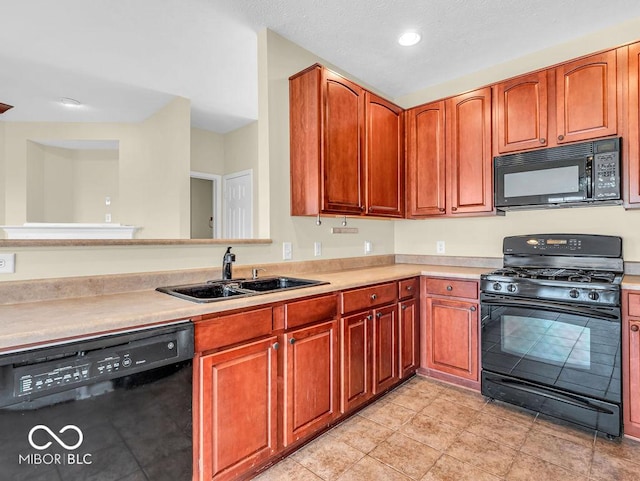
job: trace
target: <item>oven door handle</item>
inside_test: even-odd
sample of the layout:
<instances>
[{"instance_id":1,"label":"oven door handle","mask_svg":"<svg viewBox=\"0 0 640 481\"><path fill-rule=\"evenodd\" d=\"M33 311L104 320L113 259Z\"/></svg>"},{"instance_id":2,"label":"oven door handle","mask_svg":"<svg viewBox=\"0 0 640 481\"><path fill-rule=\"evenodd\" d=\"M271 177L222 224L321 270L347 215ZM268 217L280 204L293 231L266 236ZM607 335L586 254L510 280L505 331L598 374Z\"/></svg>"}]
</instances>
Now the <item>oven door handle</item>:
<instances>
[{"instance_id":1,"label":"oven door handle","mask_svg":"<svg viewBox=\"0 0 640 481\"><path fill-rule=\"evenodd\" d=\"M550 388L544 388L544 390L526 382L508 378L496 378L487 376L487 380L498 385L502 385L508 387L515 386L520 390L536 395L542 396L546 398L562 402L593 411L606 414L614 414L614 412L601 406L597 405L582 398Z\"/></svg>"},{"instance_id":2,"label":"oven door handle","mask_svg":"<svg viewBox=\"0 0 640 481\"><path fill-rule=\"evenodd\" d=\"M544 310L569 314L577 314L589 317L617 321L621 320L619 314L609 312L617 309L608 307L602 308L595 306L586 307L574 306L568 306L564 304L554 303L546 301L521 299L517 300L509 299L481 299L481 305L488 306L522 307L540 309Z\"/></svg>"}]
</instances>

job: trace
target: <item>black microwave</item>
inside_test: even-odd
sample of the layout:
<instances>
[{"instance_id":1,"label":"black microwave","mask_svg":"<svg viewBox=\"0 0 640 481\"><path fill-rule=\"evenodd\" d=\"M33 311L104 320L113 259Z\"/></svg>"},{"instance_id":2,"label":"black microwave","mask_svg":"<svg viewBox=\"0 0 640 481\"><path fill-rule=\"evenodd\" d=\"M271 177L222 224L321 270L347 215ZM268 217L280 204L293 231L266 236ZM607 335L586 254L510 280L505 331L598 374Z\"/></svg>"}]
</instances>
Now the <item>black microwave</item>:
<instances>
[{"instance_id":1,"label":"black microwave","mask_svg":"<svg viewBox=\"0 0 640 481\"><path fill-rule=\"evenodd\" d=\"M578 143L545 149L494 157L494 202L497 210L570 206L621 204L621 137Z\"/></svg>"}]
</instances>

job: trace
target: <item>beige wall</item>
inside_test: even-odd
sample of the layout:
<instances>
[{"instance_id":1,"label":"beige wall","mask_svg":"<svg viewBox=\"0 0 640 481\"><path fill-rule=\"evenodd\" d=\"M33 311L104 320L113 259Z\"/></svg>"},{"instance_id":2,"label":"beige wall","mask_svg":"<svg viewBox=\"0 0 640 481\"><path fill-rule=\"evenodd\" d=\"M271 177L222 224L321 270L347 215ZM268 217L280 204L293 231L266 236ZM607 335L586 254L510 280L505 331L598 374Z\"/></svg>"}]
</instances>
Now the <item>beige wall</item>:
<instances>
[{"instance_id":1,"label":"beige wall","mask_svg":"<svg viewBox=\"0 0 640 481\"><path fill-rule=\"evenodd\" d=\"M190 167L191 171L203 173L220 175L224 174L225 169L224 150L224 135L217 133L193 127L191 129L190 148L191 162Z\"/></svg>"},{"instance_id":2,"label":"beige wall","mask_svg":"<svg viewBox=\"0 0 640 481\"><path fill-rule=\"evenodd\" d=\"M4 182L4 224L20 225L31 219L27 214L28 196L27 181L30 175L27 168L27 160L36 148L30 140L120 140L118 189L119 205L113 205L112 219L121 223L137 225L144 227L137 236L143 238L189 238L189 180L190 158L190 101L182 98L176 98L147 120L136 124L70 123L47 123L3 122L4 140L5 175L0 182ZM60 178L60 182L68 182L70 178L65 175ZM54 203L62 202L62 198L53 195ZM41 212L45 219L49 215L45 212ZM32 198L32 205L37 205L37 201ZM45 207L50 199L44 198Z\"/></svg>"},{"instance_id":3,"label":"beige wall","mask_svg":"<svg viewBox=\"0 0 640 481\"><path fill-rule=\"evenodd\" d=\"M73 190L76 200L74 204L74 222L91 223L101 223L105 221L105 214L110 212L113 223L120 223L119 214L120 210L119 187L119 161L118 150L73 150L74 167ZM110 199L110 206L105 206L105 199L108 195Z\"/></svg>"}]
</instances>

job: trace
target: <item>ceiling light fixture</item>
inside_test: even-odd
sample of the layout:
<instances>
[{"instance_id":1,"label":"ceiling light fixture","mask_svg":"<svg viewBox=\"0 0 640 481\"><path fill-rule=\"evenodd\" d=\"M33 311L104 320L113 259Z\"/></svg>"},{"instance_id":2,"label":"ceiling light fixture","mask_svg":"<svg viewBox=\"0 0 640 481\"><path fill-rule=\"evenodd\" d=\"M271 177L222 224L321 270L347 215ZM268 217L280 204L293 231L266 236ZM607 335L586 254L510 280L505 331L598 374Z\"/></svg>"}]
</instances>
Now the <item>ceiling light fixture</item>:
<instances>
[{"instance_id":1,"label":"ceiling light fixture","mask_svg":"<svg viewBox=\"0 0 640 481\"><path fill-rule=\"evenodd\" d=\"M61 104L67 107L78 107L82 105L83 104L79 101L75 99L66 97L62 97L60 100Z\"/></svg>"},{"instance_id":2,"label":"ceiling light fixture","mask_svg":"<svg viewBox=\"0 0 640 481\"><path fill-rule=\"evenodd\" d=\"M421 35L416 32L404 32L398 39L398 43L402 46L412 46L417 44L421 39Z\"/></svg>"}]
</instances>

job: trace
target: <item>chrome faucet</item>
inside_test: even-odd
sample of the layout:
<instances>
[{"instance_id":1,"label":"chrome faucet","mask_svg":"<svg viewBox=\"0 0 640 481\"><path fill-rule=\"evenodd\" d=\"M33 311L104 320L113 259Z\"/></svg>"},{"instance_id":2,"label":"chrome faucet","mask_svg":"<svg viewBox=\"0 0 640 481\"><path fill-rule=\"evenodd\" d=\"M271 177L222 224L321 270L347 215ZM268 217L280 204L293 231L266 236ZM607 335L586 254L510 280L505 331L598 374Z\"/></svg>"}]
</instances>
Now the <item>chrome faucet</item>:
<instances>
[{"instance_id":1,"label":"chrome faucet","mask_svg":"<svg viewBox=\"0 0 640 481\"><path fill-rule=\"evenodd\" d=\"M230 252L233 247L228 247L223 257L222 272L222 280L228 280L232 279L232 264L236 258L235 254Z\"/></svg>"},{"instance_id":2,"label":"chrome faucet","mask_svg":"<svg viewBox=\"0 0 640 481\"><path fill-rule=\"evenodd\" d=\"M261 271L266 271L266 269L262 268L253 268L252 271L252 279L254 280L258 278L258 272Z\"/></svg>"}]
</instances>

